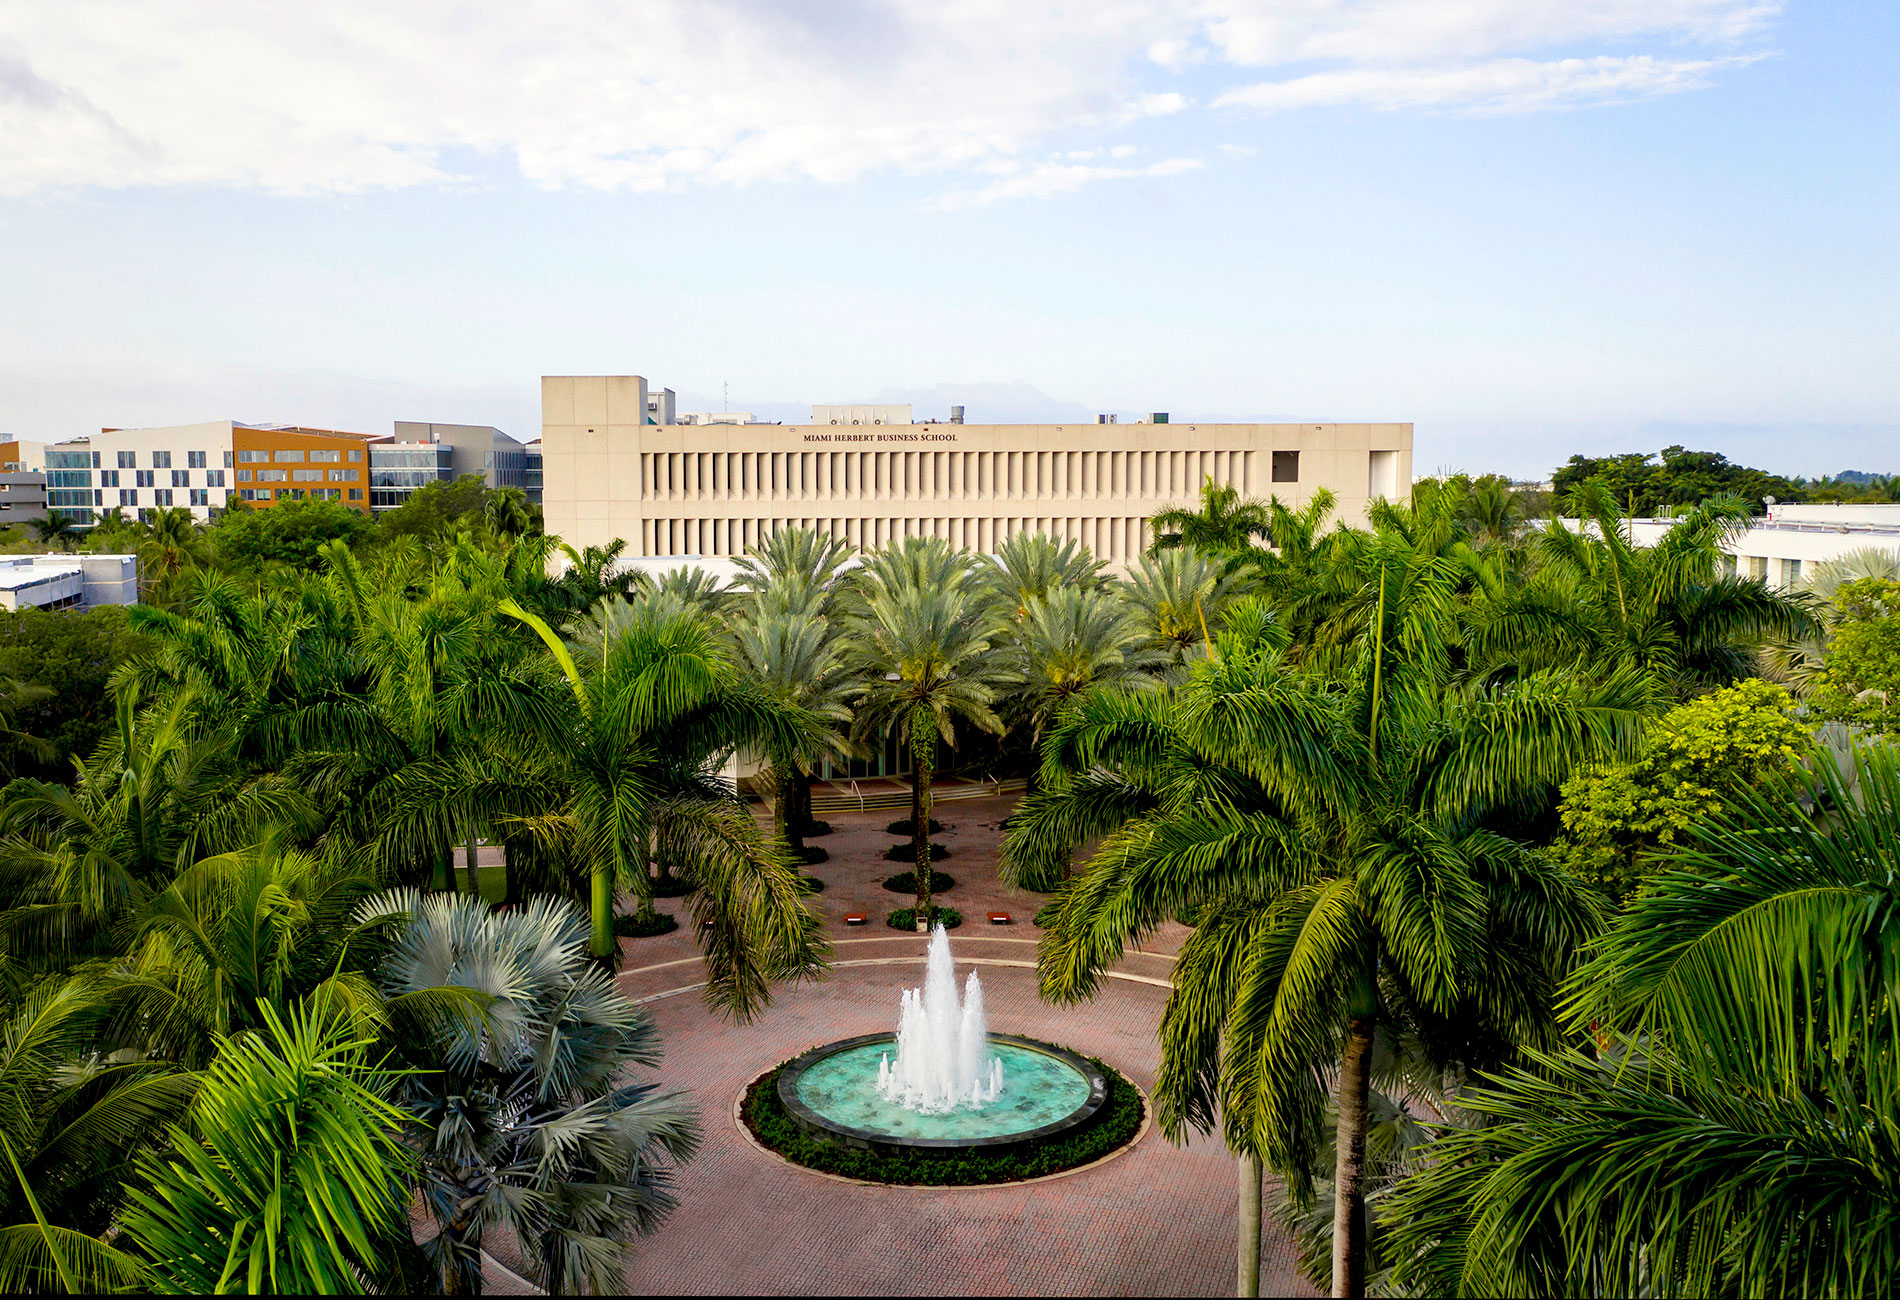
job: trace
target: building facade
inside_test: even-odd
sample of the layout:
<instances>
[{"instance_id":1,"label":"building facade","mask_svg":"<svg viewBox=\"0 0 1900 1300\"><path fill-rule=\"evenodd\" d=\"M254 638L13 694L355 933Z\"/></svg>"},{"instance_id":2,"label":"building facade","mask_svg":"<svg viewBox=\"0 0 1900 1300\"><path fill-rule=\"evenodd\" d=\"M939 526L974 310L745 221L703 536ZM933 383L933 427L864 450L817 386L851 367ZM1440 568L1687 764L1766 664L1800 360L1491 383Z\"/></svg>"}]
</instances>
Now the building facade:
<instances>
[{"instance_id":1,"label":"building facade","mask_svg":"<svg viewBox=\"0 0 1900 1300\"><path fill-rule=\"evenodd\" d=\"M32 556L0 556L0 610L15 612L27 608L56 609L83 609L105 604L130 605L138 600L138 573L136 556L117 554L53 554Z\"/></svg>"},{"instance_id":2,"label":"building facade","mask_svg":"<svg viewBox=\"0 0 1900 1300\"><path fill-rule=\"evenodd\" d=\"M1900 504L1859 503L1855 504L1772 504L1766 517L1757 518L1724 543L1729 573L1761 581L1772 588L1789 591L1799 586L1818 564L1866 549L1889 553L1900 563ZM1632 540L1642 545L1655 545L1676 521L1665 517L1630 520Z\"/></svg>"},{"instance_id":3,"label":"building facade","mask_svg":"<svg viewBox=\"0 0 1900 1300\"><path fill-rule=\"evenodd\" d=\"M1362 523L1373 498L1398 499L1411 481L1413 429L1410 423L1223 424L1150 422L1011 425L912 423L905 407L815 407L813 424L661 424L640 376L549 376L542 379L544 491L547 530L577 547L625 540L628 556L734 556L783 526L813 527L869 549L910 535L938 536L959 547L990 552L1011 533L1037 531L1081 542L1116 568L1128 565L1153 541L1146 520L1164 507L1195 502L1206 477L1253 497L1275 495L1298 507L1324 486L1338 497L1338 519Z\"/></svg>"},{"instance_id":4,"label":"building facade","mask_svg":"<svg viewBox=\"0 0 1900 1300\"><path fill-rule=\"evenodd\" d=\"M488 488L517 488L538 505L542 499L542 464L539 444L525 444L495 427L396 421L394 439L371 447L371 507L379 511L401 507L418 489L431 482L449 482L466 475L481 476Z\"/></svg>"}]
</instances>

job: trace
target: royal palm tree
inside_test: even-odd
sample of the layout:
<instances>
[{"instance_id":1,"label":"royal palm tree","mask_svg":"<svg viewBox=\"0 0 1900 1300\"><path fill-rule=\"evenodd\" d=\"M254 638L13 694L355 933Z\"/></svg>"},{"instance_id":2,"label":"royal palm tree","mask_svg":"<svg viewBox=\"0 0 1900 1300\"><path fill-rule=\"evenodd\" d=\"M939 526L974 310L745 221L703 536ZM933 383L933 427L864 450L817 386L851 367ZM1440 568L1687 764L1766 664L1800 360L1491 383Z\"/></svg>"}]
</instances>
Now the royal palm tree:
<instances>
[{"instance_id":1,"label":"royal palm tree","mask_svg":"<svg viewBox=\"0 0 1900 1300\"><path fill-rule=\"evenodd\" d=\"M507 487L491 490L484 501L484 518L490 530L496 537L505 541L513 541L525 537L535 528L535 512L524 491L518 488Z\"/></svg>"},{"instance_id":2,"label":"royal palm tree","mask_svg":"<svg viewBox=\"0 0 1900 1300\"><path fill-rule=\"evenodd\" d=\"M1208 475L1201 486L1199 509L1176 507L1161 511L1151 518L1155 552L1186 547L1224 558L1237 555L1271 537L1271 519L1266 505L1256 500L1243 500L1237 487L1217 483Z\"/></svg>"},{"instance_id":3,"label":"royal palm tree","mask_svg":"<svg viewBox=\"0 0 1900 1300\"><path fill-rule=\"evenodd\" d=\"M58 510L49 510L44 518L28 521L34 531L36 539L43 545L53 546L61 550L69 550L82 531L72 517Z\"/></svg>"},{"instance_id":4,"label":"royal palm tree","mask_svg":"<svg viewBox=\"0 0 1900 1300\"><path fill-rule=\"evenodd\" d=\"M1858 754L1856 771L1819 762L1819 784L1795 775L1738 797L1660 859L1658 871L1570 982L1570 1018L1594 1051L1549 1053L1477 1083L1461 1101L1489 1122L1441 1141L1424 1170L1401 1185L1387 1213L1400 1284L1414 1294L1779 1295L1869 1296L1887 1294L1900 1268L1900 1019L1894 919L1900 912L1900 759L1883 747Z\"/></svg>"},{"instance_id":5,"label":"royal palm tree","mask_svg":"<svg viewBox=\"0 0 1900 1300\"><path fill-rule=\"evenodd\" d=\"M611 914L616 887L650 904L649 844L696 885L689 902L706 956L709 1000L745 1020L767 1001L770 982L807 976L821 968L826 948L818 923L805 906L800 874L716 775L725 758L740 747L792 750L812 720L761 691L739 670L705 619L689 615L631 620L583 663L548 625L510 601L501 608L539 634L568 680L570 706L529 763L491 775L492 793L474 781L448 781L488 807L489 816L535 818L571 862L586 864L592 915L590 953L600 959L615 953Z\"/></svg>"},{"instance_id":6,"label":"royal palm tree","mask_svg":"<svg viewBox=\"0 0 1900 1300\"><path fill-rule=\"evenodd\" d=\"M485 1233L504 1230L518 1239L531 1276L552 1294L611 1294L623 1289L625 1259L635 1237L652 1233L675 1207L671 1167L690 1158L699 1141L696 1109L686 1094L627 1079L628 1066L654 1067L661 1051L650 1014L632 1004L587 954L588 919L564 900L542 896L516 912L497 914L467 896L399 892L366 902L358 923L391 931L387 954L377 963L377 979L392 1000L456 986L481 997L481 1016L437 1017L432 1032L396 1034L389 1046L408 1069L398 1096L408 1112L419 1166L421 1201L440 1232L426 1246L447 1294L480 1294Z\"/></svg>"},{"instance_id":7,"label":"royal palm tree","mask_svg":"<svg viewBox=\"0 0 1900 1300\"><path fill-rule=\"evenodd\" d=\"M1038 959L1045 996L1066 1003L1090 996L1130 939L1185 911L1197 927L1181 952L1163 1025L1157 1115L1169 1136L1221 1122L1230 1148L1284 1173L1297 1194L1310 1185L1325 1101L1321 1080L1334 1078L1335 1132L1333 1294L1360 1295L1366 1254L1365 1146L1372 1051L1380 1034L1412 1034L1442 1059L1482 1065L1552 1039L1551 999L1568 950L1592 932L1595 905L1588 891L1485 824L1487 816L1537 806L1574 767L1629 751L1648 705L1647 684L1630 673L1593 688L1577 675L1538 674L1507 688L1454 687L1435 624L1451 576L1394 540L1374 553L1366 579L1380 588L1375 617L1347 688L1286 662L1287 637L1257 600L1236 605L1213 653L1174 694L1099 692L1071 707L1045 743L1044 791L1025 800L1004 843L1004 878L1032 886L1059 882L1077 845L1099 836L1101 845L1060 890Z\"/></svg>"},{"instance_id":8,"label":"royal palm tree","mask_svg":"<svg viewBox=\"0 0 1900 1300\"><path fill-rule=\"evenodd\" d=\"M142 535L138 550L141 584L149 601L161 590L168 590L179 574L196 564L201 546L198 528L190 508L179 506L154 510L141 526Z\"/></svg>"},{"instance_id":9,"label":"royal palm tree","mask_svg":"<svg viewBox=\"0 0 1900 1300\"><path fill-rule=\"evenodd\" d=\"M1756 645L1767 639L1812 636L1819 626L1801 598L1773 591L1757 581L1721 574L1723 544L1748 523L1747 505L1735 498L1709 500L1682 515L1655 546L1639 546L1631 539L1627 519L1601 486L1591 483L1578 490L1570 507L1585 523L1578 531L1554 521L1534 538L1542 561L1522 585L1489 587L1472 603L1470 649L1474 663L1525 665L1591 664L1605 670L1626 666L1651 673L1677 694L1732 683L1752 671Z\"/></svg>"},{"instance_id":10,"label":"royal palm tree","mask_svg":"<svg viewBox=\"0 0 1900 1300\"><path fill-rule=\"evenodd\" d=\"M886 737L909 750L911 761L911 815L919 927L931 916L930 791L938 743L954 746L959 721L1000 735L1004 727L995 707L1002 692L1014 682L1013 673L994 650L1000 629L993 600L986 599L974 561L937 538L910 538L870 557L858 573L849 644L850 663L863 677L857 715L858 735Z\"/></svg>"}]
</instances>

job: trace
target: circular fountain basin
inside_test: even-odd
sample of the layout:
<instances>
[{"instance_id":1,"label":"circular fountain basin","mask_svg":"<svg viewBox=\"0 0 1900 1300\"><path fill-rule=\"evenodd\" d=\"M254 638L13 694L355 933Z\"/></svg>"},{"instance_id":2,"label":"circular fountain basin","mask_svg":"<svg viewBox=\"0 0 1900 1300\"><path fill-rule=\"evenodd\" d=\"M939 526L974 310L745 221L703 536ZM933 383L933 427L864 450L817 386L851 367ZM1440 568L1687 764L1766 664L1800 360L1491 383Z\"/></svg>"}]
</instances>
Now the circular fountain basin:
<instances>
[{"instance_id":1,"label":"circular fountain basin","mask_svg":"<svg viewBox=\"0 0 1900 1300\"><path fill-rule=\"evenodd\" d=\"M1107 1080L1083 1057L1048 1043L1015 1035L989 1034L989 1053L1003 1061L1003 1094L978 1110L964 1105L944 1114L920 1114L881 1097L877 1089L879 1060L885 1053L895 1054L895 1034L877 1033L837 1041L808 1051L787 1064L776 1081L780 1101L797 1124L809 1134L849 1146L893 1152L922 1149L997 1148L1038 1140L1077 1126L1094 1114L1107 1100Z\"/></svg>"}]
</instances>

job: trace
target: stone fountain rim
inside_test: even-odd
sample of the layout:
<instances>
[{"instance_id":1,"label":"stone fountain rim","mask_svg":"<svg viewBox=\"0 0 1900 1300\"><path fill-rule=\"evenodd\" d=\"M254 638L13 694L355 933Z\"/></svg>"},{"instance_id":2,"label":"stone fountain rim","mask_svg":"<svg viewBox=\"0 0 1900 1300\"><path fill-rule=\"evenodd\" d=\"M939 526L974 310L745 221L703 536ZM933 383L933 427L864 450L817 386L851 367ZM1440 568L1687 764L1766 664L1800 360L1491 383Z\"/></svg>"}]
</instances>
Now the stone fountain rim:
<instances>
[{"instance_id":1,"label":"stone fountain rim","mask_svg":"<svg viewBox=\"0 0 1900 1300\"><path fill-rule=\"evenodd\" d=\"M1107 1101L1107 1078L1087 1058L1049 1042L1016 1034L990 1033L987 1039L1054 1057L1076 1071L1089 1084L1089 1095L1073 1112L1038 1127L1013 1133L971 1138L914 1138L844 1125L824 1117L804 1103L797 1095L796 1083L808 1067L835 1054L880 1041L896 1042L896 1032L884 1031L858 1035L815 1046L786 1062L775 1085L780 1103L799 1127L811 1135L874 1149L942 1151L1003 1148L1032 1143L1076 1127L1096 1113Z\"/></svg>"}]
</instances>

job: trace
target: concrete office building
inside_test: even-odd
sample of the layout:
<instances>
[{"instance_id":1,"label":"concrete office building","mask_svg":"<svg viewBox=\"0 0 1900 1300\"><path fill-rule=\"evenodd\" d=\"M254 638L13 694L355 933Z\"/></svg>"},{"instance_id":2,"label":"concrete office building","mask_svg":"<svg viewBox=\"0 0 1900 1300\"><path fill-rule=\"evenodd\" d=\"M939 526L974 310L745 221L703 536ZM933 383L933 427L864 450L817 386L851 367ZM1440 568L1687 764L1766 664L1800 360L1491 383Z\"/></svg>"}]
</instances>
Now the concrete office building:
<instances>
[{"instance_id":1,"label":"concrete office building","mask_svg":"<svg viewBox=\"0 0 1900 1300\"><path fill-rule=\"evenodd\" d=\"M1298 506L1322 485L1336 493L1339 519L1362 523L1372 498L1399 498L1411 481L1413 433L1410 423L1215 424L1170 422L1160 413L1145 422L1024 425L915 422L906 406L819 406L810 425L663 423L672 402L655 403L640 376L549 376L542 380L546 528L576 547L625 540L629 557L681 555L732 557L780 527L805 525L871 548L911 534L940 536L957 546L989 552L1013 532L1040 531L1080 541L1116 567L1126 567L1151 543L1146 519L1167 506L1195 501L1205 476L1259 498L1274 494Z\"/></svg>"},{"instance_id":2,"label":"concrete office building","mask_svg":"<svg viewBox=\"0 0 1900 1300\"><path fill-rule=\"evenodd\" d=\"M370 448L370 499L372 508L380 511L399 507L428 482L450 482L465 475L481 476L488 488L519 488L537 505L542 499L542 468L539 444L525 444L492 426L483 426L397 421L393 440L379 443Z\"/></svg>"},{"instance_id":3,"label":"concrete office building","mask_svg":"<svg viewBox=\"0 0 1900 1300\"><path fill-rule=\"evenodd\" d=\"M1821 563L1867 549L1890 553L1900 563L1900 504L1868 503L1832 504L1774 504L1765 517L1760 517L1725 543L1728 571L1782 590L1794 589ZM1667 517L1630 520L1631 538L1640 545L1655 545L1675 522Z\"/></svg>"}]
</instances>

